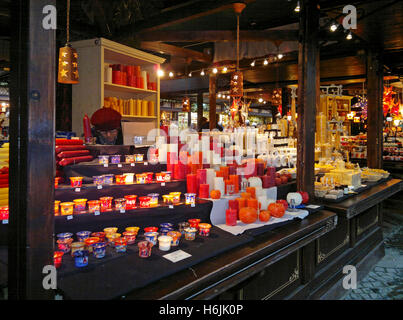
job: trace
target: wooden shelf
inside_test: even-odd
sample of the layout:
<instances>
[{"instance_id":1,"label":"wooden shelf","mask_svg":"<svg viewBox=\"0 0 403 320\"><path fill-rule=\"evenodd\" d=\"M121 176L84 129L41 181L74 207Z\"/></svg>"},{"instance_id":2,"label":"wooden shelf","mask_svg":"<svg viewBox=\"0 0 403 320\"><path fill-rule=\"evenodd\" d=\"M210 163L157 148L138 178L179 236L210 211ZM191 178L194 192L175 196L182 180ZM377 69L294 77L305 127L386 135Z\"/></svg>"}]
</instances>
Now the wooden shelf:
<instances>
[{"instance_id":1,"label":"wooden shelf","mask_svg":"<svg viewBox=\"0 0 403 320\"><path fill-rule=\"evenodd\" d=\"M158 117L154 116L145 116L129 115L122 115L122 120L139 119L155 119Z\"/></svg>"},{"instance_id":2,"label":"wooden shelf","mask_svg":"<svg viewBox=\"0 0 403 320\"><path fill-rule=\"evenodd\" d=\"M105 82L104 81L104 86L106 90L110 90L122 92L136 93L145 94L157 94L157 91L152 90L144 89L133 87L121 85Z\"/></svg>"}]
</instances>

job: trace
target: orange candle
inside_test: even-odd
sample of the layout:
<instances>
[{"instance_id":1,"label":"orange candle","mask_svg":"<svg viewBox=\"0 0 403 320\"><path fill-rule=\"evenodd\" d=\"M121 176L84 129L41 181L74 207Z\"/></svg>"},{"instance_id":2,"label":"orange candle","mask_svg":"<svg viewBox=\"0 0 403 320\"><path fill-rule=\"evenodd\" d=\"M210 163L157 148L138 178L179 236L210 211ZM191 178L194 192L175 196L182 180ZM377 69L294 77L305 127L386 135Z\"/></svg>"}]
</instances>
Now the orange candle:
<instances>
[{"instance_id":1,"label":"orange candle","mask_svg":"<svg viewBox=\"0 0 403 320\"><path fill-rule=\"evenodd\" d=\"M246 190L246 192L251 194L251 198L254 198L255 200L256 196L256 192L255 187L247 187Z\"/></svg>"},{"instance_id":2,"label":"orange candle","mask_svg":"<svg viewBox=\"0 0 403 320\"><path fill-rule=\"evenodd\" d=\"M247 206L247 199L245 198L237 198L235 199L238 203L238 209L240 209Z\"/></svg>"},{"instance_id":3,"label":"orange candle","mask_svg":"<svg viewBox=\"0 0 403 320\"><path fill-rule=\"evenodd\" d=\"M220 169L223 174L224 180L228 180L229 178L229 168L228 166L224 166L220 168Z\"/></svg>"},{"instance_id":4,"label":"orange candle","mask_svg":"<svg viewBox=\"0 0 403 320\"><path fill-rule=\"evenodd\" d=\"M231 182L234 186L234 193L239 193L239 180L238 175L230 175L230 180Z\"/></svg>"},{"instance_id":5,"label":"orange candle","mask_svg":"<svg viewBox=\"0 0 403 320\"><path fill-rule=\"evenodd\" d=\"M221 171L215 171L216 175L216 177L224 177L223 172Z\"/></svg>"},{"instance_id":6,"label":"orange candle","mask_svg":"<svg viewBox=\"0 0 403 320\"><path fill-rule=\"evenodd\" d=\"M248 199L252 198L251 197L251 193L247 192L243 192L245 193L241 193L241 198Z\"/></svg>"},{"instance_id":7,"label":"orange candle","mask_svg":"<svg viewBox=\"0 0 403 320\"><path fill-rule=\"evenodd\" d=\"M258 209L258 200L256 199L247 199L247 207L251 207L257 209Z\"/></svg>"}]
</instances>

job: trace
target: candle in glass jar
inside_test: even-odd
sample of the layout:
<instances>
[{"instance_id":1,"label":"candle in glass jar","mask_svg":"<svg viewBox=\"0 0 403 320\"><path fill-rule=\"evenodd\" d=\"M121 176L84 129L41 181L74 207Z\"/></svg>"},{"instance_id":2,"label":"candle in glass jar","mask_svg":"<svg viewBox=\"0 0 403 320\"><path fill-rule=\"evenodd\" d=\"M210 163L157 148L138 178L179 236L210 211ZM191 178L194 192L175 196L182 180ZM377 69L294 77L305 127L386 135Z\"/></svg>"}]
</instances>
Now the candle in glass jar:
<instances>
[{"instance_id":1,"label":"candle in glass jar","mask_svg":"<svg viewBox=\"0 0 403 320\"><path fill-rule=\"evenodd\" d=\"M231 226L235 226L237 223L237 211L233 209L227 209L226 212L226 225Z\"/></svg>"}]
</instances>

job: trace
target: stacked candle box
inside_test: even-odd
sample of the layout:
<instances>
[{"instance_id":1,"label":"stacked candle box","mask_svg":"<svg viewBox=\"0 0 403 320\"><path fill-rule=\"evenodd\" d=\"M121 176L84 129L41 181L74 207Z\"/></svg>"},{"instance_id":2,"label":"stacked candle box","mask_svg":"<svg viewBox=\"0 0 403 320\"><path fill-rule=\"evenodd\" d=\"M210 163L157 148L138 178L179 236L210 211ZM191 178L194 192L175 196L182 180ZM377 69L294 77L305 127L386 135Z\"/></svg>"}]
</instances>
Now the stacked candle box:
<instances>
[{"instance_id":1,"label":"stacked candle box","mask_svg":"<svg viewBox=\"0 0 403 320\"><path fill-rule=\"evenodd\" d=\"M110 65L106 64L105 67L105 82L121 85L157 91L157 82L151 82L149 73L147 71L141 70L141 66L132 65L114 64Z\"/></svg>"},{"instance_id":2,"label":"stacked candle box","mask_svg":"<svg viewBox=\"0 0 403 320\"><path fill-rule=\"evenodd\" d=\"M138 99L128 99L126 100L115 97L104 97L104 106L109 107L117 111L123 115L136 116L155 116L155 101L150 101Z\"/></svg>"}]
</instances>

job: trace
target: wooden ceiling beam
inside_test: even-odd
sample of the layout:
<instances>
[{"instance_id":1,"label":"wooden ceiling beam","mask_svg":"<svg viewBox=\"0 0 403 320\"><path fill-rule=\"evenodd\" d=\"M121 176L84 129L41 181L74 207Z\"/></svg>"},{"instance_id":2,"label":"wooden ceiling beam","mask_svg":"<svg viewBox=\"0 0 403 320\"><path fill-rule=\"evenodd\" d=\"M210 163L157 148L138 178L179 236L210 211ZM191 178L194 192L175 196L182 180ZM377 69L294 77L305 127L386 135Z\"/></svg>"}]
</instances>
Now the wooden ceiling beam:
<instances>
[{"instance_id":1,"label":"wooden ceiling beam","mask_svg":"<svg viewBox=\"0 0 403 320\"><path fill-rule=\"evenodd\" d=\"M139 41L170 42L215 42L236 41L236 30L209 30L207 31L149 31L141 32L136 35ZM240 30L240 41L262 41L266 40L275 41L298 41L298 30L256 30L252 31L246 30Z\"/></svg>"},{"instance_id":2,"label":"wooden ceiling beam","mask_svg":"<svg viewBox=\"0 0 403 320\"><path fill-rule=\"evenodd\" d=\"M164 43L158 42L153 42L141 41L140 44L140 48L146 50L157 52L163 54L167 54L184 58L188 58L194 61L200 61L198 62L208 63L208 64L212 62L212 56L201 52L184 48L179 47Z\"/></svg>"}]
</instances>

